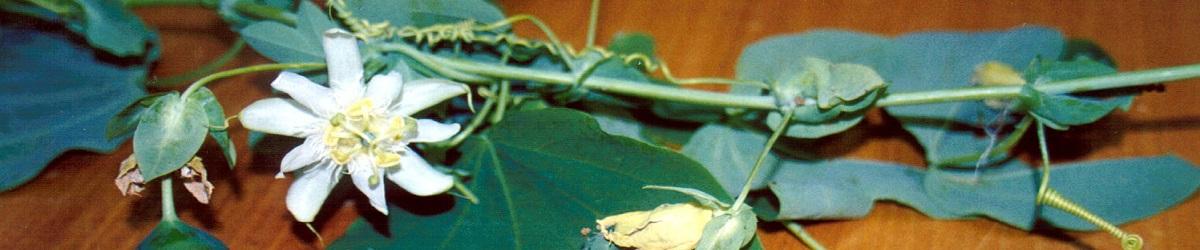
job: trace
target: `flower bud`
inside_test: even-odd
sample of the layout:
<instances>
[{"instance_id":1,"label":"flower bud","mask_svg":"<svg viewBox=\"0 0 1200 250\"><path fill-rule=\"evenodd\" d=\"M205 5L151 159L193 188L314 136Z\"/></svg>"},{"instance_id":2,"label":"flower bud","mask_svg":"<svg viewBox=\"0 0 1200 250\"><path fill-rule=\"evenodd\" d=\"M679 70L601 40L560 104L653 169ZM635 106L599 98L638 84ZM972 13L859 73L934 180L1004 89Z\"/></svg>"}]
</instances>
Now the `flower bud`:
<instances>
[{"instance_id":1,"label":"flower bud","mask_svg":"<svg viewBox=\"0 0 1200 250\"><path fill-rule=\"evenodd\" d=\"M665 204L649 211L635 211L607 217L597 221L597 226L601 231L606 239L621 247L649 250L671 250L694 249L701 238L705 225L713 218L714 210L702 207L695 203L678 203L676 204Z\"/></svg>"}]
</instances>

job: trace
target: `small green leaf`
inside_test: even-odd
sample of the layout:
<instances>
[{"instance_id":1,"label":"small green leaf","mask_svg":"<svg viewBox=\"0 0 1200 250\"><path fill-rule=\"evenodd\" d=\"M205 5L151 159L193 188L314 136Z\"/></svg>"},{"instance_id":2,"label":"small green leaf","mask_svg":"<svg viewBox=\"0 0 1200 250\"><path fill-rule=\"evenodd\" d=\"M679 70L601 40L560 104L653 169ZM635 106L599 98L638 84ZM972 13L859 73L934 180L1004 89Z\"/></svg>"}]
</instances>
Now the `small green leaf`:
<instances>
[{"instance_id":1,"label":"small green leaf","mask_svg":"<svg viewBox=\"0 0 1200 250\"><path fill-rule=\"evenodd\" d=\"M137 126L140 121L140 117L144 110L148 108L158 101L158 99L167 93L163 92L145 96L133 102L120 111L116 115L107 125L105 134L107 138L112 139L132 132Z\"/></svg>"},{"instance_id":2,"label":"small green leaf","mask_svg":"<svg viewBox=\"0 0 1200 250\"><path fill-rule=\"evenodd\" d=\"M757 218L750 207L744 206L737 210L716 216L710 222L706 224L702 236L695 249L698 250L710 250L739 249L746 245L754 238L757 224Z\"/></svg>"},{"instance_id":3,"label":"small green leaf","mask_svg":"<svg viewBox=\"0 0 1200 250\"><path fill-rule=\"evenodd\" d=\"M205 135L208 130L205 126L208 122L203 107L181 101L178 93L171 93L162 97L142 115L139 126L134 133L134 152L142 175L148 181L167 174L180 168L191 159L202 145Z\"/></svg>"},{"instance_id":4,"label":"small green leaf","mask_svg":"<svg viewBox=\"0 0 1200 250\"><path fill-rule=\"evenodd\" d=\"M253 23L239 31L248 44L258 52L264 56L280 63L323 62L324 56L321 40L323 32L331 28L337 27L321 9L308 1L301 1L297 16L298 21L295 28L273 21L261 21Z\"/></svg>"},{"instance_id":5,"label":"small green leaf","mask_svg":"<svg viewBox=\"0 0 1200 250\"><path fill-rule=\"evenodd\" d=\"M620 54L624 54L628 55L633 54L641 54L653 58L655 54L655 47L653 37L645 33L633 32L635 33L620 33L616 34L608 46L608 50Z\"/></svg>"},{"instance_id":6,"label":"small green leaf","mask_svg":"<svg viewBox=\"0 0 1200 250\"><path fill-rule=\"evenodd\" d=\"M701 163L717 180L729 195L734 196L738 194L745 183L758 154L762 151L768 138L768 135L750 130L737 128L727 125L715 123L710 123L698 129L688 142L681 148L681 153ZM755 190L765 188L770 175L775 172L780 163L779 157L769 153L751 187Z\"/></svg>"},{"instance_id":7,"label":"small green leaf","mask_svg":"<svg viewBox=\"0 0 1200 250\"><path fill-rule=\"evenodd\" d=\"M206 125L210 135L217 143L221 148L226 158L229 167L232 168L236 165L237 152L232 142L229 138L223 109L213 93L207 88L201 87L190 96L187 105L193 105L201 107L204 111L207 122Z\"/></svg>"},{"instance_id":8,"label":"small green leaf","mask_svg":"<svg viewBox=\"0 0 1200 250\"><path fill-rule=\"evenodd\" d=\"M142 250L167 249L192 249L219 250L228 249L222 242L204 231L177 220L164 220L159 223L143 241L138 245L137 249Z\"/></svg>"},{"instance_id":9,"label":"small green leaf","mask_svg":"<svg viewBox=\"0 0 1200 250\"><path fill-rule=\"evenodd\" d=\"M1021 89L1020 104L1045 124L1056 129L1064 130L1069 126L1080 125L1093 122L1105 116L1118 108L1127 110L1131 104L1133 98L1132 94L1120 94L1116 96L1105 98L1100 98L1077 95L1051 95L1040 92L1027 84ZM1026 72L1026 78L1035 83L1066 80L1104 75L1116 73L1115 69L1090 59L1082 58L1072 61L1048 61L1036 60Z\"/></svg>"},{"instance_id":10,"label":"small green leaf","mask_svg":"<svg viewBox=\"0 0 1200 250\"><path fill-rule=\"evenodd\" d=\"M798 138L818 138L846 130L861 121L865 108L870 106L886 86L882 78L871 69L863 64L871 61L875 55L887 48L888 41L883 38L867 34L830 30L821 30L790 36L773 37L754 43L744 50L738 62L737 75L739 79L761 81L771 84L775 89L774 93L781 104L794 103L800 106L795 109L794 121L787 129L786 136ZM739 94L762 95L764 90L752 86L734 85L730 92ZM783 115L772 111L764 122L776 130ZM740 113L738 109L730 109L735 113Z\"/></svg>"},{"instance_id":11,"label":"small green leaf","mask_svg":"<svg viewBox=\"0 0 1200 250\"><path fill-rule=\"evenodd\" d=\"M76 2L83 10L84 17L81 34L85 35L89 43L98 48L103 49L119 57L143 55L146 51L146 44L156 42L157 35L147 29L137 16L123 6L122 1L116 0L77 0Z\"/></svg>"},{"instance_id":12,"label":"small green leaf","mask_svg":"<svg viewBox=\"0 0 1200 250\"><path fill-rule=\"evenodd\" d=\"M875 59L865 64L875 69L882 77L890 82L888 91L893 93L927 91L971 86L972 74L977 66L987 61L997 61L1012 65L1026 65L1039 56L1046 58L1056 58L1061 52L1064 42L1062 36L1056 31L1048 28L1027 26L1003 31L977 32L927 32L910 34L895 38L886 50L876 54ZM935 167L975 166L979 155L988 147L990 139L981 135L987 126L1004 125L1000 137L1012 130L1007 127L1018 120L1003 115L1001 111L992 109L979 102L951 102L945 103L887 107L886 111L901 122L902 127L911 133L923 148L928 165Z\"/></svg>"},{"instance_id":13,"label":"small green leaf","mask_svg":"<svg viewBox=\"0 0 1200 250\"><path fill-rule=\"evenodd\" d=\"M514 112L484 134L468 140L461 148L463 155L454 168L471 171L474 175L465 185L479 197L478 205L442 197L415 200L417 206L434 206L419 212L393 207L389 215L388 230L380 232L363 220L356 221L341 239L332 245L333 249L389 248L394 249L565 249L580 247L584 239L579 234L581 228L595 226L595 219L630 211L650 209L663 204L690 201L688 196L672 192L647 191L639 188L648 185L664 185L693 188L715 195L717 199L731 200L700 165L682 155L663 148L649 145L624 137L604 134L587 114L569 109L549 108L539 110Z\"/></svg>"},{"instance_id":14,"label":"small green leaf","mask_svg":"<svg viewBox=\"0 0 1200 250\"><path fill-rule=\"evenodd\" d=\"M424 27L432 25L459 22L465 20L474 20L481 23L491 23L504 19L505 15L495 5L479 0L357 0L355 1L346 1L351 12L357 17L362 18L373 23L387 22L394 27L414 26L419 27Z\"/></svg>"}]
</instances>

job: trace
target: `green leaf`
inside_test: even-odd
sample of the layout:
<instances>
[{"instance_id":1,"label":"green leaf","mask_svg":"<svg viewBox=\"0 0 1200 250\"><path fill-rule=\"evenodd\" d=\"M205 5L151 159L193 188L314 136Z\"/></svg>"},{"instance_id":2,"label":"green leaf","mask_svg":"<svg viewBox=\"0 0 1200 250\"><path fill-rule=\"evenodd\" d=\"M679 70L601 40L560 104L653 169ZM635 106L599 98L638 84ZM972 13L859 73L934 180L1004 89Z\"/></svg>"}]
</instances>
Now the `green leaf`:
<instances>
[{"instance_id":1,"label":"green leaf","mask_svg":"<svg viewBox=\"0 0 1200 250\"><path fill-rule=\"evenodd\" d=\"M143 241L138 245L137 249L142 250L165 249L228 249L221 241L200 229L191 226L181 221L175 220L164 220L159 223Z\"/></svg>"},{"instance_id":2,"label":"green leaf","mask_svg":"<svg viewBox=\"0 0 1200 250\"><path fill-rule=\"evenodd\" d=\"M642 54L647 56L653 58L655 54L655 47L653 37L645 33L635 32L633 33L617 33L609 44L608 46L608 50L620 54Z\"/></svg>"},{"instance_id":3,"label":"green leaf","mask_svg":"<svg viewBox=\"0 0 1200 250\"><path fill-rule=\"evenodd\" d=\"M736 128L725 124L711 123L701 127L681 149L681 153L688 156L702 164L716 179L730 196L736 196L741 190L756 160L757 155L762 151L768 138L768 135L747 129ZM769 154L763 164L751 187L755 190L765 188L769 177L776 171L780 163L779 157L774 154Z\"/></svg>"},{"instance_id":4,"label":"green leaf","mask_svg":"<svg viewBox=\"0 0 1200 250\"><path fill-rule=\"evenodd\" d=\"M593 227L596 219L623 212L651 209L661 204L690 201L688 196L672 192L641 190L645 185L663 185L693 188L709 193L726 202L731 200L700 165L682 155L624 137L608 135L600 131L594 120L584 113L567 109L549 108L539 110L514 112L483 135L474 137L464 144L462 157L454 167L472 172L474 177L466 184L479 198L478 205L456 200L443 206L415 214L411 211L394 207L390 212L387 232L378 232L364 220L356 221L341 239L330 246L335 249L386 248L397 249L558 249L577 248L584 242L579 233L580 228ZM438 199L425 199L418 202L430 202Z\"/></svg>"},{"instance_id":5,"label":"green leaf","mask_svg":"<svg viewBox=\"0 0 1200 250\"><path fill-rule=\"evenodd\" d=\"M979 32L930 32L910 34L895 38L887 50L878 54L878 58L866 65L873 67L883 78L891 82L888 91L894 93L936 90L969 86L975 67L981 63L994 60L1011 65L1026 65L1036 57L1056 58L1063 47L1063 39L1057 31L1040 27L1021 27L1005 31ZM986 126L1003 112L986 107L982 102L951 102L934 104L887 107L886 111L900 121L903 128L913 134L924 149L926 159L930 166L974 166L980 154L989 145L989 138L980 135ZM1008 125L1017 120L1004 118L1008 121L997 123Z\"/></svg>"},{"instance_id":6,"label":"green leaf","mask_svg":"<svg viewBox=\"0 0 1200 250\"><path fill-rule=\"evenodd\" d=\"M1024 230L1032 229L1036 215L1058 227L1075 230L1095 229L1091 225L1068 214L1049 208L1037 209L1035 202L1040 172L1019 161L1010 161L999 167L975 170L949 169L926 171L896 164L850 160L832 160L819 162L785 161L774 177L771 189L778 199L778 210L771 210L770 202L762 198L755 201L758 214L769 220L861 218L869 212L875 200L890 200L912 207L930 217L940 219L968 219L982 215ZM1147 217L1181 202L1191 195L1200 184L1200 170L1175 156L1163 156L1070 164L1052 167L1051 187L1109 221L1119 224Z\"/></svg>"},{"instance_id":7,"label":"green leaf","mask_svg":"<svg viewBox=\"0 0 1200 250\"><path fill-rule=\"evenodd\" d=\"M885 85L882 78L871 69L862 65L870 62L889 45L888 40L874 35L834 30L818 30L797 35L774 37L757 42L747 47L739 58L737 68L737 79L762 81L775 86L777 98L782 102L804 104L811 101L808 105L802 105L795 109L795 117L785 134L790 137L805 138L817 138L846 130L861 121L865 108L871 105ZM765 90L752 86L736 85L731 88L731 93L754 95L763 95ZM771 112L767 117L766 124L776 130L782 116L777 112ZM731 109L735 114L741 110Z\"/></svg>"},{"instance_id":8,"label":"green leaf","mask_svg":"<svg viewBox=\"0 0 1200 250\"><path fill-rule=\"evenodd\" d=\"M137 16L123 6L122 1L116 0L78 0L77 3L82 7L84 16L83 31L81 32L93 46L103 49L119 57L143 55L146 51L146 44L157 41L157 35L147 29Z\"/></svg>"},{"instance_id":9,"label":"green leaf","mask_svg":"<svg viewBox=\"0 0 1200 250\"><path fill-rule=\"evenodd\" d=\"M324 56L321 41L323 32L329 29L337 27L321 9L308 1L302 1L298 10L297 18L298 20L295 28L274 21L262 21L253 23L239 31L248 44L258 52L264 56L280 63L323 62Z\"/></svg>"},{"instance_id":10,"label":"green leaf","mask_svg":"<svg viewBox=\"0 0 1200 250\"><path fill-rule=\"evenodd\" d=\"M206 117L209 134L217 143L221 148L226 158L229 167L233 168L236 163L237 152L232 142L229 137L225 121L226 118L222 107L213 94L208 88L201 87L188 98L188 105L194 105L202 108Z\"/></svg>"},{"instance_id":11,"label":"green leaf","mask_svg":"<svg viewBox=\"0 0 1200 250\"><path fill-rule=\"evenodd\" d=\"M71 32L49 28L18 27L9 22L0 22L0 77L0 115L0 134L7 135L0 140L0 191L9 190L32 179L56 156L71 149L81 149L98 152L112 152L128 137L108 139L105 134L107 123L126 106L146 94L141 83L146 77L149 60L139 63L116 63L85 45L71 43Z\"/></svg>"},{"instance_id":12,"label":"green leaf","mask_svg":"<svg viewBox=\"0 0 1200 250\"><path fill-rule=\"evenodd\" d=\"M1081 59L1086 59L1099 62L1113 68L1116 68L1116 63L1104 49L1090 40L1073 38L1067 41L1063 52L1059 59L1063 61L1071 61Z\"/></svg>"},{"instance_id":13,"label":"green leaf","mask_svg":"<svg viewBox=\"0 0 1200 250\"><path fill-rule=\"evenodd\" d=\"M670 191L681 193L692 197L700 206L715 210L722 210L727 209L730 205L705 192L695 189L689 188L675 187L669 186L650 185L642 187L645 189L652 189Z\"/></svg>"},{"instance_id":14,"label":"green leaf","mask_svg":"<svg viewBox=\"0 0 1200 250\"><path fill-rule=\"evenodd\" d=\"M1064 130L1069 126L1080 125L1093 122L1107 115L1117 108L1128 110L1133 98L1132 93L1105 98L1072 95L1068 94L1058 95L1050 95L1039 91L1027 84L1021 89L1020 104L1046 125L1057 129ZM1036 83L1066 80L1117 73L1115 69L1101 63L1084 58L1071 61L1035 61L1026 72L1026 78Z\"/></svg>"},{"instance_id":15,"label":"green leaf","mask_svg":"<svg viewBox=\"0 0 1200 250\"><path fill-rule=\"evenodd\" d=\"M751 208L747 206L743 206L738 210L716 216L710 222L706 224L701 239L697 244L696 250L708 250L739 249L746 245L754 238L757 224L757 219Z\"/></svg>"},{"instance_id":16,"label":"green leaf","mask_svg":"<svg viewBox=\"0 0 1200 250\"><path fill-rule=\"evenodd\" d=\"M1065 197L1086 208L1093 213L1110 222L1119 225L1155 215L1188 199L1200 185L1200 170L1194 165L1174 155L1134 158L1076 163L1054 167L1051 174L1050 187L1054 188ZM1039 216L1056 227L1073 230L1096 230L1095 226L1079 218L1056 209L1042 208Z\"/></svg>"},{"instance_id":17,"label":"green leaf","mask_svg":"<svg viewBox=\"0 0 1200 250\"><path fill-rule=\"evenodd\" d=\"M424 27L436 24L447 24L470 19L483 23L490 23L505 19L504 14L495 6L484 1L476 0L358 0L354 1L346 1L350 11L357 17L376 23L388 22L392 27L400 27L409 26Z\"/></svg>"},{"instance_id":18,"label":"green leaf","mask_svg":"<svg viewBox=\"0 0 1200 250\"><path fill-rule=\"evenodd\" d=\"M216 10L223 20L236 30L244 27L257 21L262 21L261 17L253 15L249 15L237 9L237 4L241 3L245 4L248 3L260 7L272 9L281 13L286 12L290 12L296 1L290 0L216 0ZM258 9L258 11L266 11L266 9ZM300 1L306 3L309 1Z\"/></svg>"},{"instance_id":19,"label":"green leaf","mask_svg":"<svg viewBox=\"0 0 1200 250\"><path fill-rule=\"evenodd\" d=\"M178 169L194 156L202 144L205 135L208 130L205 126L208 122L206 113L203 108L195 103L181 101L178 93L171 93L161 98L143 114L133 139L134 153L143 177L148 181L167 174Z\"/></svg>"},{"instance_id":20,"label":"green leaf","mask_svg":"<svg viewBox=\"0 0 1200 250\"><path fill-rule=\"evenodd\" d=\"M140 121L140 117L144 110L148 108L158 101L159 98L166 94L166 92L147 95L130 104L120 111L116 115L107 125L105 134L107 138L112 139L117 137L126 135L134 131Z\"/></svg>"}]
</instances>

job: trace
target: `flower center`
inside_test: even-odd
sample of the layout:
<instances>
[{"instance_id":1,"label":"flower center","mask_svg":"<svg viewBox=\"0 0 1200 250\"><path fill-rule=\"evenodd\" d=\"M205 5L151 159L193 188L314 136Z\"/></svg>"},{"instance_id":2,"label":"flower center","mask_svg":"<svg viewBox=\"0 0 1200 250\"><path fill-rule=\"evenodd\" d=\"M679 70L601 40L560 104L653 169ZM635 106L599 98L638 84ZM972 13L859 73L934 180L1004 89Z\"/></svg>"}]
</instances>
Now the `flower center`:
<instances>
[{"instance_id":1,"label":"flower center","mask_svg":"<svg viewBox=\"0 0 1200 250\"><path fill-rule=\"evenodd\" d=\"M400 156L397 151L402 150L403 147L394 147L398 144L402 146L405 139L416 135L416 120L410 117L400 116L391 116L378 112L374 112L372 100L363 98L348 106L344 111L337 113L332 117L324 135L324 143L330 150L330 156L337 164L346 165L356 156L364 153L372 159L376 167L384 168L399 165Z\"/></svg>"}]
</instances>

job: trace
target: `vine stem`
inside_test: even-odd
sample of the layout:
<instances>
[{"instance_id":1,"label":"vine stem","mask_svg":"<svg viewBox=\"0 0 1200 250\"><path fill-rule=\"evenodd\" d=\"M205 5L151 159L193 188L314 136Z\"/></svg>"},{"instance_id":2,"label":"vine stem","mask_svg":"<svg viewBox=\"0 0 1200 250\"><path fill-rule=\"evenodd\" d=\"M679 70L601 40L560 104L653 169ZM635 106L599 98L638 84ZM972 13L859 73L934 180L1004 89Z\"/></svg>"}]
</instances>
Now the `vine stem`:
<instances>
[{"instance_id":1,"label":"vine stem","mask_svg":"<svg viewBox=\"0 0 1200 250\"><path fill-rule=\"evenodd\" d=\"M266 64L256 65L233 69L214 73L199 79L191 85L181 94L181 98L186 100L189 95L200 88L209 83L216 80L237 75L255 72L280 70L289 69L296 69L303 70L320 68L325 67L325 63L281 63L279 64Z\"/></svg>"},{"instance_id":2,"label":"vine stem","mask_svg":"<svg viewBox=\"0 0 1200 250\"><path fill-rule=\"evenodd\" d=\"M785 221L784 225L786 229L802 241L809 249L816 250L824 250L827 249L814 238L798 223L794 221Z\"/></svg>"},{"instance_id":3,"label":"vine stem","mask_svg":"<svg viewBox=\"0 0 1200 250\"><path fill-rule=\"evenodd\" d=\"M597 76L591 76L581 86L600 91L646 98L709 106L758 109L776 109L774 97L733 94L649 84L641 82ZM562 85L576 85L579 79L568 72L555 72L503 65L453 58L448 58L424 53L406 44L373 44L378 50L400 52L428 66L456 73L467 74L463 77L449 76L457 80L480 84L490 83L492 78L523 80ZM1146 70L1125 72L1109 75L1054 82L1033 86L1037 90L1050 94L1060 94L1147 85L1190 78L1200 77L1200 64L1186 65ZM1021 86L977 86L973 87L902 93L892 93L882 97L876 101L875 106L880 107L910 105L987 99L1013 99L1020 95Z\"/></svg>"},{"instance_id":4,"label":"vine stem","mask_svg":"<svg viewBox=\"0 0 1200 250\"><path fill-rule=\"evenodd\" d=\"M586 39L585 47L593 47L595 43L598 21L600 0L591 0L591 6L589 16L589 20Z\"/></svg>"},{"instance_id":5,"label":"vine stem","mask_svg":"<svg viewBox=\"0 0 1200 250\"><path fill-rule=\"evenodd\" d=\"M730 211L737 211L743 204L751 188L755 177L760 170L763 162L773 146L780 136L788 129L787 126L794 114L794 109L789 107L787 108L782 108L780 111L784 113L784 117L778 126L764 146L747 178L747 179L740 193Z\"/></svg>"},{"instance_id":6,"label":"vine stem","mask_svg":"<svg viewBox=\"0 0 1200 250\"><path fill-rule=\"evenodd\" d=\"M162 178L161 182L162 192L161 190L162 208L162 221L178 221L179 219L176 213L173 198L172 179L169 177L165 178Z\"/></svg>"}]
</instances>

